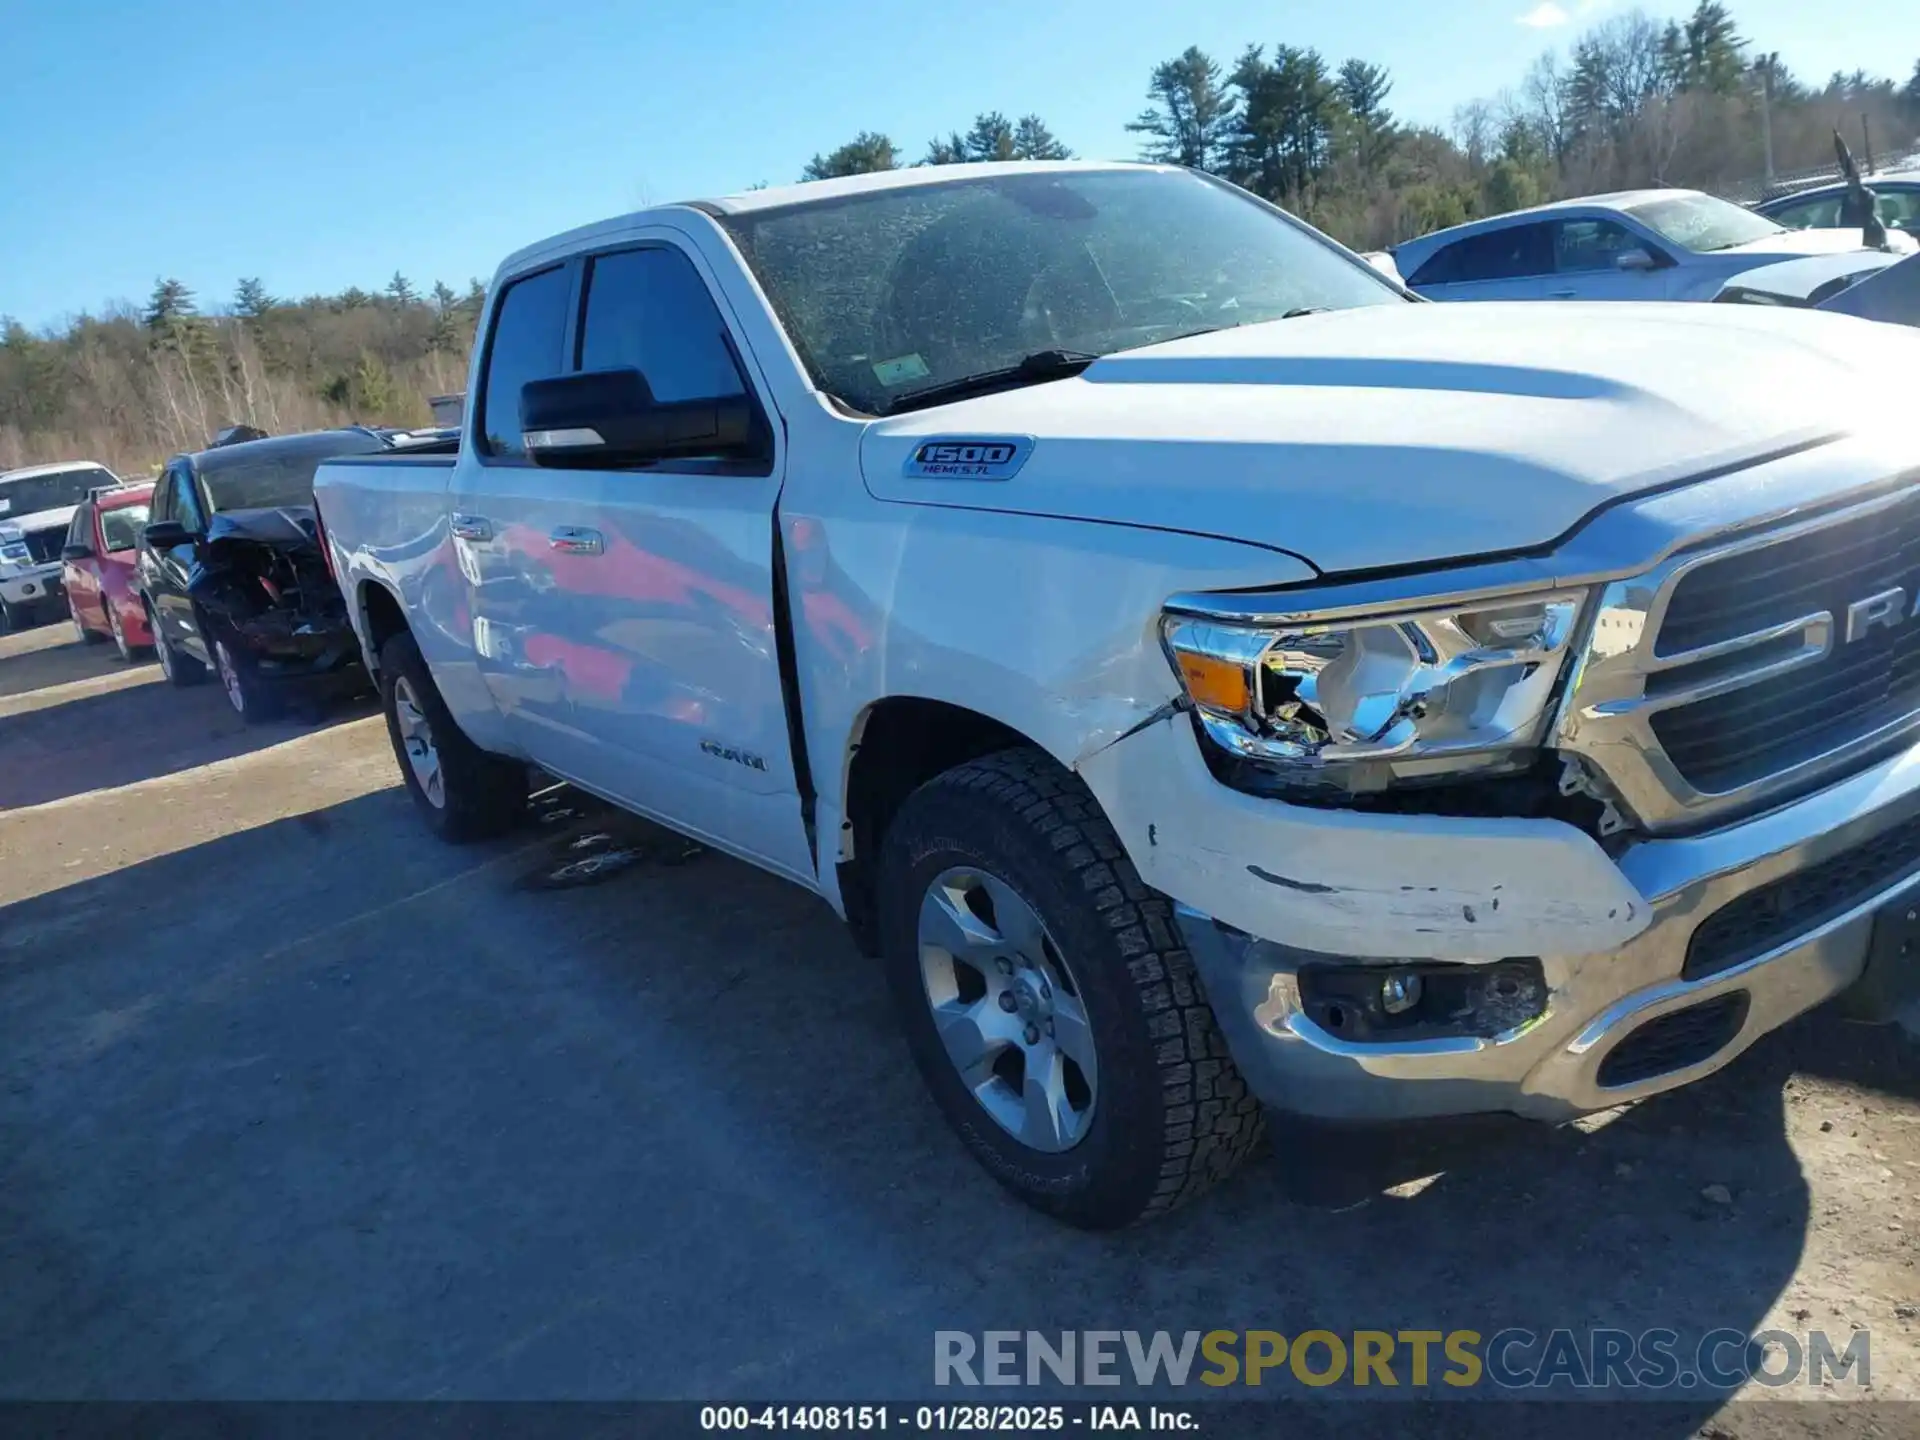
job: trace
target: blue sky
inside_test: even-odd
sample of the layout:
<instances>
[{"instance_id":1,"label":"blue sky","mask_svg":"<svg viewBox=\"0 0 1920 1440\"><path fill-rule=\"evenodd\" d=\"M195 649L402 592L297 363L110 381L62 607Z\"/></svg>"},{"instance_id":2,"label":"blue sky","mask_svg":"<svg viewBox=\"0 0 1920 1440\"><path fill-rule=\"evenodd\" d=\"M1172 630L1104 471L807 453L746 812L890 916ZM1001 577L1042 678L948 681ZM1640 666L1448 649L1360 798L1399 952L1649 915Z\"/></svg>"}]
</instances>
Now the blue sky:
<instances>
[{"instance_id":1,"label":"blue sky","mask_svg":"<svg viewBox=\"0 0 1920 1440\"><path fill-rule=\"evenodd\" d=\"M210 305L226 302L238 276L258 274L276 295L379 286L398 269L418 285L486 276L504 253L547 233L651 203L792 180L809 157L868 127L888 132L910 155L981 110L1038 111L1081 156L1131 158L1138 141L1122 127L1140 109L1152 65L1194 43L1226 62L1249 42L1314 45L1335 62L1354 54L1391 68L1398 114L1443 124L1456 104L1515 82L1532 58L1627 0L1368 0L1355 4L1140 0L971 0L939 5L807 0L550 0L542 5L496 0L3 0L0 17L7 58L0 94L0 310L37 327L117 299L144 299L159 274L180 276ZM1864 64L1904 78L1920 55L1920 5L1911 0L1846 0L1838 9L1797 0L1730 0L1744 34L1809 78ZM1650 3L1660 16L1688 6Z\"/></svg>"}]
</instances>

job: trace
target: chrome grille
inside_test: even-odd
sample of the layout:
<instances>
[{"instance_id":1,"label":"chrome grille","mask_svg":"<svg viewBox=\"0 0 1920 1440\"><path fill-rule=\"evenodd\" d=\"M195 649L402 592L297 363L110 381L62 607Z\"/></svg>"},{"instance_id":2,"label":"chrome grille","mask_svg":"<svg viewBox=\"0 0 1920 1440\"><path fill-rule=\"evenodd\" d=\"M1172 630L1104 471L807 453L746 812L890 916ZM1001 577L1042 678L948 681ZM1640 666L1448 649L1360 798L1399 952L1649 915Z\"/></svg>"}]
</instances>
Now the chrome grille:
<instances>
[{"instance_id":1,"label":"chrome grille","mask_svg":"<svg viewBox=\"0 0 1920 1440\"><path fill-rule=\"evenodd\" d=\"M1682 828L1725 812L1787 799L1920 733L1920 620L1911 616L1920 595L1920 487L1910 487L1763 531L1687 548L1646 574L1605 587L1590 643L1562 714L1560 746L1594 767L1635 820L1653 831Z\"/></svg>"}]
</instances>

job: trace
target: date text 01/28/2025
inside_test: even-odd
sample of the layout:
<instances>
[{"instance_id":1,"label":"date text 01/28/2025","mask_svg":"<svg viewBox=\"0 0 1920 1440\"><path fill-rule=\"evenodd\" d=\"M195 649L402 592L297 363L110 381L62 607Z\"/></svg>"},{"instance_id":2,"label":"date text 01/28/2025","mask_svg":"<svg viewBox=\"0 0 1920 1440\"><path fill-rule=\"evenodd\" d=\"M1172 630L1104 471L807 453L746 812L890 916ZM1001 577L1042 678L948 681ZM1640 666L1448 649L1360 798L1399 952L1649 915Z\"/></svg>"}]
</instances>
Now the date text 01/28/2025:
<instances>
[{"instance_id":1,"label":"date text 01/28/2025","mask_svg":"<svg viewBox=\"0 0 1920 1440\"><path fill-rule=\"evenodd\" d=\"M920 1405L912 1408L881 1405L815 1405L718 1405L701 1407L700 1428L704 1431L889 1431L1002 1433L1016 1431L1055 1432L1071 1428L1093 1431L1190 1431L1199 1428L1195 1416L1187 1410L1156 1406L1110 1405Z\"/></svg>"}]
</instances>

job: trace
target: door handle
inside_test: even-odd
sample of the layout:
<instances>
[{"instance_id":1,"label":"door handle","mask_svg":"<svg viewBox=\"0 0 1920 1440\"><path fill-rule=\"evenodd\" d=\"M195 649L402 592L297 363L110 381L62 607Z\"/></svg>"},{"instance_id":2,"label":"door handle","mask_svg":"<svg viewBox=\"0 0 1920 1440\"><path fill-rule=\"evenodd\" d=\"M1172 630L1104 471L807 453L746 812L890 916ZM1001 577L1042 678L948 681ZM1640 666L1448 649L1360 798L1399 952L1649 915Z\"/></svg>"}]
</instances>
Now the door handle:
<instances>
[{"instance_id":1,"label":"door handle","mask_svg":"<svg viewBox=\"0 0 1920 1440\"><path fill-rule=\"evenodd\" d=\"M492 524L484 517L456 512L450 515L450 528L455 537L471 541L487 541L493 538Z\"/></svg>"},{"instance_id":2,"label":"door handle","mask_svg":"<svg viewBox=\"0 0 1920 1440\"><path fill-rule=\"evenodd\" d=\"M1561 290L1553 290L1547 292L1547 298L1558 299L1571 299L1575 297L1577 292L1573 289L1563 289Z\"/></svg>"},{"instance_id":3,"label":"door handle","mask_svg":"<svg viewBox=\"0 0 1920 1440\"><path fill-rule=\"evenodd\" d=\"M566 554L585 555L599 555L605 552L604 536L596 530L581 527L563 526L554 529L550 535L550 545L553 550Z\"/></svg>"}]
</instances>

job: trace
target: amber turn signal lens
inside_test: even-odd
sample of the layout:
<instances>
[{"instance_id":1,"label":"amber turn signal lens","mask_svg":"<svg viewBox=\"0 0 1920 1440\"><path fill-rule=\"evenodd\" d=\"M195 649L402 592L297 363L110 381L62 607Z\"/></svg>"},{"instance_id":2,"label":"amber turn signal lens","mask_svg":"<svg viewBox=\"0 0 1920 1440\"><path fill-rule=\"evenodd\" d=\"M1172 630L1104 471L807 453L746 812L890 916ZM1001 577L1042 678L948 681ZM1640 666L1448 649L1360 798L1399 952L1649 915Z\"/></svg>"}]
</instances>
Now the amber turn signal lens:
<instances>
[{"instance_id":1,"label":"amber turn signal lens","mask_svg":"<svg viewBox=\"0 0 1920 1440\"><path fill-rule=\"evenodd\" d=\"M1181 652L1176 656L1188 695L1197 705L1236 715L1249 713L1252 707L1246 668L1237 662L1189 652Z\"/></svg>"}]
</instances>

